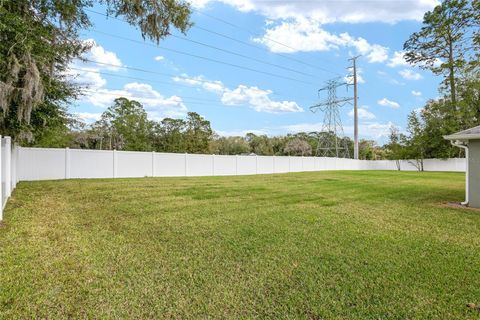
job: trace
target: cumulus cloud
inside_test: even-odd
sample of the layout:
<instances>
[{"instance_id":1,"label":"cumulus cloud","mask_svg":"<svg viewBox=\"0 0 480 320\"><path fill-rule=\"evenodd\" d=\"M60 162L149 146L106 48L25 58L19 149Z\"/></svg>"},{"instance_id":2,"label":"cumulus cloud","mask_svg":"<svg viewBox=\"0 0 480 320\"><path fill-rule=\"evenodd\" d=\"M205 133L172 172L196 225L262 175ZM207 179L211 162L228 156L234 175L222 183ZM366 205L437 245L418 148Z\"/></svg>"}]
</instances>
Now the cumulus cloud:
<instances>
[{"instance_id":1,"label":"cumulus cloud","mask_svg":"<svg viewBox=\"0 0 480 320\"><path fill-rule=\"evenodd\" d=\"M101 63L106 64L101 67L110 70L116 71L122 66L122 62L115 53L111 51L105 50L102 46L98 45L94 39L88 39L83 41L91 45L90 49L84 56L85 58Z\"/></svg>"},{"instance_id":2,"label":"cumulus cloud","mask_svg":"<svg viewBox=\"0 0 480 320\"><path fill-rule=\"evenodd\" d=\"M243 85L239 85L237 88L232 90L228 89L222 94L221 100L223 104L232 106L239 105L248 105L257 112L277 113L290 112L302 112L303 110L295 101L275 101L270 98L272 91L268 90L263 90L256 87L250 87Z\"/></svg>"},{"instance_id":3,"label":"cumulus cloud","mask_svg":"<svg viewBox=\"0 0 480 320\"><path fill-rule=\"evenodd\" d=\"M272 25L266 29L265 34L261 37L254 38L253 41L260 43L268 47L271 52L285 53L322 51L326 51L343 48L354 49L357 53L366 57L370 63L383 62L388 59L388 48L377 44L371 44L365 39L360 37L356 38L347 33L335 34L329 32L323 29L319 23L305 18L299 18L292 21L283 21L277 25Z\"/></svg>"},{"instance_id":4,"label":"cumulus cloud","mask_svg":"<svg viewBox=\"0 0 480 320\"><path fill-rule=\"evenodd\" d=\"M401 105L397 102L390 100L386 98L384 98L382 99L377 101L378 104L382 106L389 107L395 109L399 108L400 106Z\"/></svg>"},{"instance_id":5,"label":"cumulus cloud","mask_svg":"<svg viewBox=\"0 0 480 320\"><path fill-rule=\"evenodd\" d=\"M361 120L372 120L376 118L376 117L372 112L368 111L366 107L364 106L359 108L358 109L358 118ZM353 118L354 116L354 109L353 109L349 111L348 116Z\"/></svg>"},{"instance_id":6,"label":"cumulus cloud","mask_svg":"<svg viewBox=\"0 0 480 320\"><path fill-rule=\"evenodd\" d=\"M83 120L83 121L87 123L91 123L96 121L100 119L101 115L101 113L82 112L75 112L74 114L79 118Z\"/></svg>"},{"instance_id":7,"label":"cumulus cloud","mask_svg":"<svg viewBox=\"0 0 480 320\"><path fill-rule=\"evenodd\" d=\"M357 68L357 83L358 83L362 84L366 82L365 81L363 77L363 69L359 68ZM349 73L351 74L347 74L344 78L344 81L348 84L352 85L354 83L353 74Z\"/></svg>"},{"instance_id":8,"label":"cumulus cloud","mask_svg":"<svg viewBox=\"0 0 480 320\"><path fill-rule=\"evenodd\" d=\"M409 65L407 61L405 60L404 55L405 54L404 51L395 51L387 64L390 67L404 66L408 66Z\"/></svg>"},{"instance_id":9,"label":"cumulus cloud","mask_svg":"<svg viewBox=\"0 0 480 320\"><path fill-rule=\"evenodd\" d=\"M183 102L181 97L175 96L165 97L162 95L148 84L134 82L132 83L128 83L121 89L117 90L113 90L102 88L94 91L90 91L84 96L84 100L96 106L105 108L113 104L113 102L116 98L123 97L136 100L142 104L149 115L150 118L159 119L166 117L180 117L185 115L187 111L187 108Z\"/></svg>"},{"instance_id":10,"label":"cumulus cloud","mask_svg":"<svg viewBox=\"0 0 480 320\"><path fill-rule=\"evenodd\" d=\"M422 95L422 92L413 90L411 92L412 95L417 96L417 97Z\"/></svg>"},{"instance_id":11,"label":"cumulus cloud","mask_svg":"<svg viewBox=\"0 0 480 320\"><path fill-rule=\"evenodd\" d=\"M165 59L164 56L159 55L159 56L154 57L154 60L157 61L161 61Z\"/></svg>"},{"instance_id":12,"label":"cumulus cloud","mask_svg":"<svg viewBox=\"0 0 480 320\"><path fill-rule=\"evenodd\" d=\"M366 1L334 1L328 0L306 1L291 1L281 0L275 1L253 0L188 0L195 8L203 8L209 3L216 2L220 2L231 6L242 12L254 12L262 15L269 19L284 19L306 17L316 20L324 24L337 22L354 23L377 22L393 23L406 20L421 20L425 12L432 9L439 4L439 0L408 0L402 1L388 0Z\"/></svg>"},{"instance_id":13,"label":"cumulus cloud","mask_svg":"<svg viewBox=\"0 0 480 320\"><path fill-rule=\"evenodd\" d=\"M207 80L203 75L191 77L183 73L180 77L174 77L173 80L179 82L202 88L206 90L220 95L220 99L223 104L229 106L235 106L246 105L258 112L276 113L295 112L302 112L303 110L295 101L278 101L271 98L272 90L265 90L254 86L240 85L236 89L231 89L225 86L221 81L215 80Z\"/></svg>"},{"instance_id":14,"label":"cumulus cloud","mask_svg":"<svg viewBox=\"0 0 480 320\"><path fill-rule=\"evenodd\" d=\"M404 79L409 80L419 80L423 79L423 76L420 74L410 69L404 69L400 71L399 72L399 73Z\"/></svg>"},{"instance_id":15,"label":"cumulus cloud","mask_svg":"<svg viewBox=\"0 0 480 320\"><path fill-rule=\"evenodd\" d=\"M221 94L226 90L225 86L221 81L215 80L210 80L206 79L203 75L189 77L187 74L183 74L180 76L178 76L171 78L176 82L187 84L192 86L196 86L201 87L206 90L212 92Z\"/></svg>"}]
</instances>

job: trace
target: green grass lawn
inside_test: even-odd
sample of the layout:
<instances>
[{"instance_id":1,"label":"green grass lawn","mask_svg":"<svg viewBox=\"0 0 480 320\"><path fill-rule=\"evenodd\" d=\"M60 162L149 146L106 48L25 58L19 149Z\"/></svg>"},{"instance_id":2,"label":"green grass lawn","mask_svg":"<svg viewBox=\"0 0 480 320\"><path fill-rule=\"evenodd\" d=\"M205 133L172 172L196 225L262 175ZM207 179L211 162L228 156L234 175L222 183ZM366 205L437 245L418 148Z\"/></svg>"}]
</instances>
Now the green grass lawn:
<instances>
[{"instance_id":1,"label":"green grass lawn","mask_svg":"<svg viewBox=\"0 0 480 320\"><path fill-rule=\"evenodd\" d=\"M464 174L362 171L364 172L325 172L234 177L156 178L105 180L75 180L20 183L6 207L4 225L0 230L0 318L183 318L402 319L479 319L480 312L466 308L467 302L480 303L480 211L445 207L444 202L464 200Z\"/></svg>"}]
</instances>

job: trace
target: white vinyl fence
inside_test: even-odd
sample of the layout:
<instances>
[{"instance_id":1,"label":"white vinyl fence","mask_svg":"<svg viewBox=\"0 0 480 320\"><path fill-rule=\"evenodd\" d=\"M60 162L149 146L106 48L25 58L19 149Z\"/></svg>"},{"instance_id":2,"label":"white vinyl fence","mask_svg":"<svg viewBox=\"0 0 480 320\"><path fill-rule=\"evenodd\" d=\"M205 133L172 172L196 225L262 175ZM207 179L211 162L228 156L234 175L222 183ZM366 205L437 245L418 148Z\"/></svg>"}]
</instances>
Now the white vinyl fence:
<instances>
[{"instance_id":1,"label":"white vinyl fence","mask_svg":"<svg viewBox=\"0 0 480 320\"><path fill-rule=\"evenodd\" d=\"M0 150L2 210L15 185L19 181L49 180L62 179L91 178L163 177L196 176L219 176L265 174L310 171L339 170L398 170L398 164L402 171L417 171L413 161L373 160L358 160L338 158L274 156L241 156L182 154L166 153L70 149L11 147L10 137L3 137ZM466 168L465 158L459 159L430 159L424 160L424 171L448 171L465 172ZM0 211L0 222L3 215Z\"/></svg>"},{"instance_id":2,"label":"white vinyl fence","mask_svg":"<svg viewBox=\"0 0 480 320\"><path fill-rule=\"evenodd\" d=\"M162 177L195 176L217 176L262 174L332 170L397 170L397 162L402 171L417 171L413 161L402 160L398 162L392 160L358 160L337 158L279 156L244 156L184 154L145 152L63 149L29 148L18 147L18 181L25 181L59 179L90 178ZM424 171L450 171L465 172L465 159L430 159L424 160Z\"/></svg>"}]
</instances>

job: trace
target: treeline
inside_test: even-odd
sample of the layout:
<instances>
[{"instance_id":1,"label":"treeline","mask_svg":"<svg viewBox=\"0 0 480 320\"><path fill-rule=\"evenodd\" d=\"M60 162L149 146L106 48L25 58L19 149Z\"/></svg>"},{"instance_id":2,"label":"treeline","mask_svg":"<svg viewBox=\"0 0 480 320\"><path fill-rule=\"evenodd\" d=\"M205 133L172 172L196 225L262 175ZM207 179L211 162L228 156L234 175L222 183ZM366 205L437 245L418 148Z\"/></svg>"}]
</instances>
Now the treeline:
<instances>
[{"instance_id":1,"label":"treeline","mask_svg":"<svg viewBox=\"0 0 480 320\"><path fill-rule=\"evenodd\" d=\"M149 120L143 106L139 102L125 98L118 98L101 116L99 120L88 126L79 122L72 121L72 129L55 130L44 134L36 139L32 146L49 147L65 147L85 149L140 151L150 151L180 153L230 155L244 154L309 156L314 156L320 135L325 135L331 139L335 139L334 135L316 132L291 134L283 136L270 137L266 135L256 135L250 132L243 137L224 137L217 134L212 130L210 122L194 112L189 112L185 119L178 119L166 118L160 121ZM363 139L360 143L360 156L364 159L379 159L383 157L383 150L373 141ZM339 139L341 143L345 142L353 155L353 141L348 138Z\"/></svg>"}]
</instances>

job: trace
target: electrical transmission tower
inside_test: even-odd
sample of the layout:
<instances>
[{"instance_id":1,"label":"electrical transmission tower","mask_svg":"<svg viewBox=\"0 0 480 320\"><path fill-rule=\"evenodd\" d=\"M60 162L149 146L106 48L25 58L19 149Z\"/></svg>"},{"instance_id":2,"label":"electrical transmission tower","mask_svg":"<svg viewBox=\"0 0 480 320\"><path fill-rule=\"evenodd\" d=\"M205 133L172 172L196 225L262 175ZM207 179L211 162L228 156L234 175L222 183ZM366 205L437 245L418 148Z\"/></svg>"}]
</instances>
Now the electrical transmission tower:
<instances>
[{"instance_id":1,"label":"electrical transmission tower","mask_svg":"<svg viewBox=\"0 0 480 320\"><path fill-rule=\"evenodd\" d=\"M320 133L316 152L316 156L323 157L334 157L349 158L349 151L346 139L344 139L344 133L339 110L343 105L350 102L354 98L338 98L336 92L338 87L346 86L348 84L337 79L327 80L327 85L323 88L319 89L319 93L326 90L328 94L327 100L310 107L310 109L314 114L319 110L324 112L324 118L322 128Z\"/></svg>"}]
</instances>

